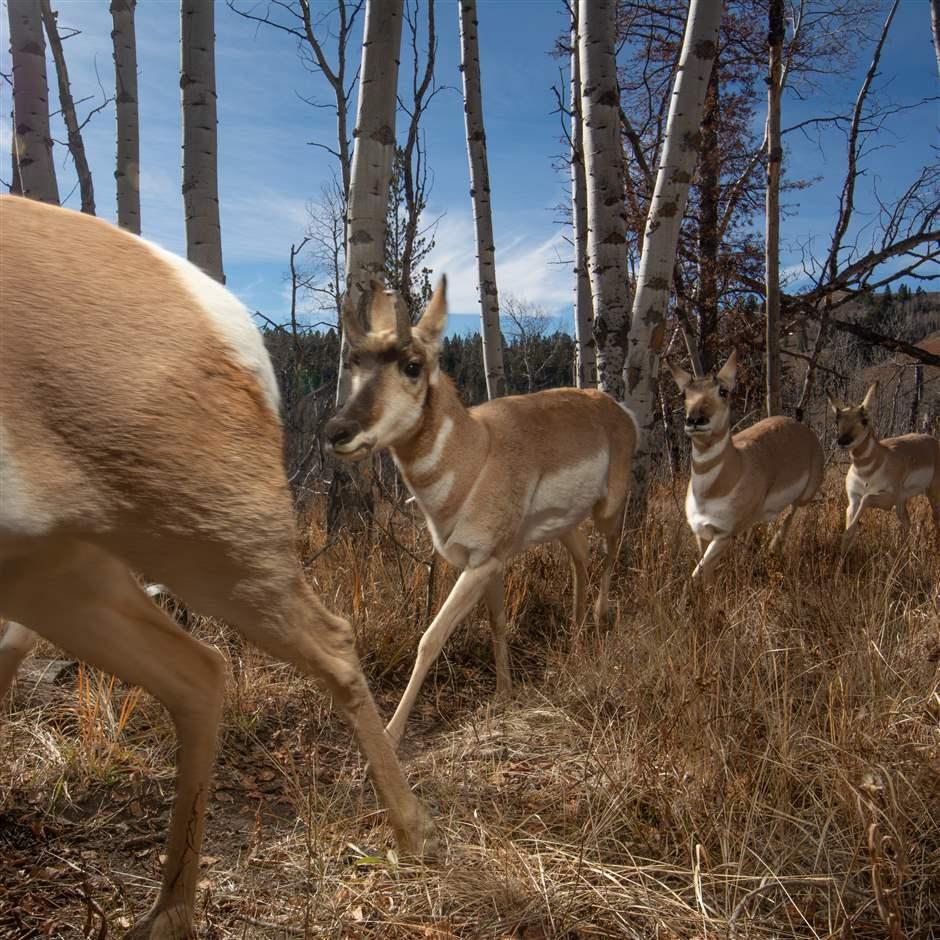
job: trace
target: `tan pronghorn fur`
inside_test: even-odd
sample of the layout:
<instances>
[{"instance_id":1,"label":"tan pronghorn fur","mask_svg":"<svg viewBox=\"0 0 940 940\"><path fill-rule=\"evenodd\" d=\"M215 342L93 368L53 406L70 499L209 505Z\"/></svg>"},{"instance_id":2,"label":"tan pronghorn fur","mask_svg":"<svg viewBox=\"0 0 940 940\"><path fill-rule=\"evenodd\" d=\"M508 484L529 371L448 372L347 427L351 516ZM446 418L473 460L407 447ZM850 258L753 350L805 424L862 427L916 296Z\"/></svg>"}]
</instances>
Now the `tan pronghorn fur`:
<instances>
[{"instance_id":1,"label":"tan pronghorn fur","mask_svg":"<svg viewBox=\"0 0 940 940\"><path fill-rule=\"evenodd\" d=\"M176 792L159 897L130 935L151 940L193 937L193 910L208 788L225 688L225 666L221 655L174 624L139 587L131 569L161 581L195 610L223 619L267 651L320 679L354 729L403 850L419 853L434 829L404 779L359 666L348 622L327 612L309 586L295 554L295 530L285 474L275 378L259 334L244 307L229 292L188 263L97 218L15 197L1 197L0 210L0 613L36 631L69 653L152 693L171 713L178 737ZM10 626L0 649L1 696L32 641L24 627Z\"/></svg>"},{"instance_id":2,"label":"tan pronghorn fur","mask_svg":"<svg viewBox=\"0 0 940 940\"><path fill-rule=\"evenodd\" d=\"M842 538L842 549L848 549L857 537L859 519L866 509L875 508L895 511L906 537L911 528L907 505L912 498L924 494L931 505L936 539L940 542L940 441L928 434L910 434L882 440L878 440L872 425L871 411L878 385L877 381L869 387L860 406L847 406L829 396L829 403L836 417L839 446L848 449L852 460L844 483L847 495L846 526Z\"/></svg>"},{"instance_id":3,"label":"tan pronghorn fur","mask_svg":"<svg viewBox=\"0 0 940 940\"><path fill-rule=\"evenodd\" d=\"M821 486L825 458L817 436L805 426L789 418L778 416L767 418L732 436L730 424L730 402L738 366L734 351L717 375L696 378L670 363L670 370L685 398L685 433L690 437L692 448L691 474L685 502L686 518L695 536L701 556L692 578L710 579L718 560L737 536L758 523L770 521L790 507L780 530L772 541L772 548L783 544L797 509L810 501Z\"/></svg>"},{"instance_id":4,"label":"tan pronghorn fur","mask_svg":"<svg viewBox=\"0 0 940 940\"><path fill-rule=\"evenodd\" d=\"M508 694L511 684L505 629L503 574L508 559L538 543L557 539L569 550L574 574L574 616L579 624L585 617L588 549L586 535L577 528L589 515L606 538L606 555L594 614L599 622L607 615L609 585L630 486L636 426L630 413L600 391L561 389L499 399L469 409L462 404L451 380L439 370L438 360L447 314L444 280L440 281L419 323L412 327L401 299L373 283L368 332L362 329L356 310L345 308L344 324L351 351L352 392L346 404L325 429L335 453L352 459L389 447L403 478L425 516L437 551L462 574L419 644L416 665L387 731L397 745L426 674L451 633L483 597L488 609L494 647L498 695Z\"/></svg>"}]
</instances>

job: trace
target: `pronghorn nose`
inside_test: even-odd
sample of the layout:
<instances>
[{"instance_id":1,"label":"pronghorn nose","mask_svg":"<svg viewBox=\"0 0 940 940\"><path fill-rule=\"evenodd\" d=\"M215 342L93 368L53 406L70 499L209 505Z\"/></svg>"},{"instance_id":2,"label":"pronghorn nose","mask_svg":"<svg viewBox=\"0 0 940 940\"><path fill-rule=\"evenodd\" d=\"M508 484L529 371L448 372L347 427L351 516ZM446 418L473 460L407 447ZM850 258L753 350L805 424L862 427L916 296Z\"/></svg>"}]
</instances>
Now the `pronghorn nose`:
<instances>
[{"instance_id":1,"label":"pronghorn nose","mask_svg":"<svg viewBox=\"0 0 940 940\"><path fill-rule=\"evenodd\" d=\"M852 442L852 435L848 434L843 434L838 436L837 441L838 445L844 447L849 446Z\"/></svg>"},{"instance_id":2,"label":"pronghorn nose","mask_svg":"<svg viewBox=\"0 0 940 940\"><path fill-rule=\"evenodd\" d=\"M359 431L359 425L353 421L341 416L335 416L327 423L324 433L330 445L335 447L350 443Z\"/></svg>"},{"instance_id":3,"label":"pronghorn nose","mask_svg":"<svg viewBox=\"0 0 940 940\"><path fill-rule=\"evenodd\" d=\"M686 417L686 425L689 427L702 427L708 423L707 417L700 413L696 414L691 414Z\"/></svg>"}]
</instances>

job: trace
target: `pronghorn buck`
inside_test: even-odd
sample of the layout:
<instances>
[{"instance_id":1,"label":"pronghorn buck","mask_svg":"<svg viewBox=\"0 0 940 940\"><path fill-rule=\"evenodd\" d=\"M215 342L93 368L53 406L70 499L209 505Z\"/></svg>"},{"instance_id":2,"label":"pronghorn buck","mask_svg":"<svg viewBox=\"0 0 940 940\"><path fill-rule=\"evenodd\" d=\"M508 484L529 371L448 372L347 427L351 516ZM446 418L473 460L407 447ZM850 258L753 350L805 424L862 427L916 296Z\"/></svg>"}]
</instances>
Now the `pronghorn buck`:
<instances>
[{"instance_id":1,"label":"pronghorn buck","mask_svg":"<svg viewBox=\"0 0 940 940\"><path fill-rule=\"evenodd\" d=\"M594 390L558 389L494 400L469 409L463 405L450 378L440 372L438 359L447 317L445 282L442 278L418 324L413 327L401 299L374 281L369 304L369 330L364 330L357 310L348 304L344 309L344 325L350 349L351 396L325 430L335 454L352 460L387 447L426 518L436 551L463 573L421 640L413 673L387 731L394 744L399 743L423 680L450 634L483 597L488 609L494 648L498 696L509 694L511 683L505 628L503 572L509 558L540 542L559 540L570 554L574 578L574 616L578 624L585 618L588 542L578 525L590 515L605 538L606 554L595 611L598 622L606 618L609 586L630 487L631 462L637 434L633 416L609 397Z\"/></svg>"},{"instance_id":2,"label":"pronghorn buck","mask_svg":"<svg viewBox=\"0 0 940 940\"><path fill-rule=\"evenodd\" d=\"M767 418L732 436L730 426L730 402L737 371L736 351L715 376L695 377L670 363L669 368L685 399L685 431L692 443L691 473L684 509L702 556L691 577L709 580L720 556L726 552L735 537L760 522L770 521L789 506L784 522L772 541L771 548L782 545L797 509L812 500L823 478L824 454L816 434L791 418L778 416Z\"/></svg>"},{"instance_id":3,"label":"pronghorn buck","mask_svg":"<svg viewBox=\"0 0 940 940\"><path fill-rule=\"evenodd\" d=\"M871 412L878 386L877 382L869 387L860 406L846 406L829 395L829 403L836 417L839 446L849 450L852 462L844 482L848 499L845 530L842 537L843 550L848 549L856 539L860 516L868 508L895 510L905 536L910 532L910 520L907 505L912 498L922 494L927 497L932 509L935 536L940 543L940 441L928 434L910 434L882 440L877 438L871 422Z\"/></svg>"},{"instance_id":4,"label":"pronghorn buck","mask_svg":"<svg viewBox=\"0 0 940 940\"><path fill-rule=\"evenodd\" d=\"M222 656L175 625L139 587L132 569L159 580L193 608L226 621L264 649L319 679L354 729L403 851L433 849L433 824L406 784L361 671L349 624L325 609L309 586L297 558L291 501L281 460L282 436L274 374L261 340L245 309L231 294L192 265L99 219L17 197L0 197L0 614L36 631L69 653L152 693L171 712L178 738L176 791L159 897L129 936L153 940L193 936L193 911L209 781L223 701L226 669ZM1 696L33 640L25 627L10 626L0 647Z\"/></svg>"}]
</instances>

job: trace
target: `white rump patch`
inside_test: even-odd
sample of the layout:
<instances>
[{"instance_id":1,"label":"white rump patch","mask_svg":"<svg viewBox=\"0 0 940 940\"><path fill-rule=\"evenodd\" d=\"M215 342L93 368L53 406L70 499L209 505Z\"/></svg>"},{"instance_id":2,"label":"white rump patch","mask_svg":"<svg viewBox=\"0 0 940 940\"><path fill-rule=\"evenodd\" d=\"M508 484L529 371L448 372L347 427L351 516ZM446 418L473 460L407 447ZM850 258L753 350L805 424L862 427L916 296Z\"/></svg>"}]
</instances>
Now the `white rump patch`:
<instances>
[{"instance_id":1,"label":"white rump patch","mask_svg":"<svg viewBox=\"0 0 940 940\"><path fill-rule=\"evenodd\" d=\"M151 250L173 268L184 288L194 298L194 308L201 310L231 349L236 361L255 375L274 414L279 412L280 395L273 369L259 330L252 320L247 308L229 291L190 262L151 242L141 239Z\"/></svg>"}]
</instances>

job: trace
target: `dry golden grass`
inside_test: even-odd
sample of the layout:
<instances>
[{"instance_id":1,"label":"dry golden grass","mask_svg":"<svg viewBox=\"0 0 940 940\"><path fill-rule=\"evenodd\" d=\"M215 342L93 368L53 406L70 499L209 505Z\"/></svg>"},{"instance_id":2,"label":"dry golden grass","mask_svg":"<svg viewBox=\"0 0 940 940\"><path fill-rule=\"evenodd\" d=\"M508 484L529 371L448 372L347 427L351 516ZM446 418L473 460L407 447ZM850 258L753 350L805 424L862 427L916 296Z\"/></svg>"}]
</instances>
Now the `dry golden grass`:
<instances>
[{"instance_id":1,"label":"dry golden grass","mask_svg":"<svg viewBox=\"0 0 940 940\"><path fill-rule=\"evenodd\" d=\"M205 937L521 938L931 938L940 935L940 571L924 505L917 507L914 548L899 544L893 516L872 514L843 574L833 575L842 504L835 476L824 497L796 522L784 558L768 557L766 532L732 551L711 591L689 587L694 551L677 492L657 492L644 531L627 533L612 596L615 615L607 629L571 628L568 568L561 551L542 547L514 564L507 579L516 698L494 707L489 638L482 611L454 636L426 685L402 748L409 776L436 813L448 851L433 867L398 864L349 735L310 682L256 652L211 621L197 621L193 629L230 658L232 676L208 833L199 917ZM55 688L26 672L0 723L0 937L97 937L105 918L113 935L146 909L156 888L158 859L172 785L172 728L157 704L89 671ZM418 636L455 577L438 562L428 592L430 543L412 516L389 510L373 539L327 545L315 520L305 526L304 545L318 589L330 605L354 617L366 669L386 715L404 687Z\"/></svg>"}]
</instances>

